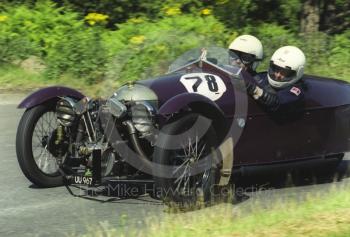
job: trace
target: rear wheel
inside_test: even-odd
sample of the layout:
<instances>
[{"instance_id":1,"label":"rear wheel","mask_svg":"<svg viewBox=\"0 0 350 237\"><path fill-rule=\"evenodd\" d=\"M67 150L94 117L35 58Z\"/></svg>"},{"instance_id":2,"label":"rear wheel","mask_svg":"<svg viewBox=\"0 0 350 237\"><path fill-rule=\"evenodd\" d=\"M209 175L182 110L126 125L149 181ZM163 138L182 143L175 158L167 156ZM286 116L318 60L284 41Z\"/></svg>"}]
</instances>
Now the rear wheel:
<instances>
[{"instance_id":1,"label":"rear wheel","mask_svg":"<svg viewBox=\"0 0 350 237\"><path fill-rule=\"evenodd\" d=\"M63 185L63 180L58 170L59 168L56 157L48 150L51 143L57 127L56 114L54 108L54 104L42 104L30 109L26 110L22 117L18 127L16 138L16 146L17 158L21 169L25 176L34 184L40 187L51 187Z\"/></svg>"},{"instance_id":2,"label":"rear wheel","mask_svg":"<svg viewBox=\"0 0 350 237\"><path fill-rule=\"evenodd\" d=\"M193 208L209 204L214 197L214 187L217 182L218 176L216 144L216 134L214 129L211 125L205 132L199 131L207 125L201 126L199 121L207 123L209 119L194 113L185 115L174 122L166 125L162 131L165 133L174 136L166 136L163 141L164 147L156 147L154 159L156 163L170 167L171 173L166 174L167 177L155 177L156 183L161 192L161 196L163 200L167 205L177 207L183 209ZM175 149L168 149L177 145L179 146ZM175 135L186 134L180 137ZM194 126L195 123L200 126ZM163 172L159 170L158 174Z\"/></svg>"}]
</instances>

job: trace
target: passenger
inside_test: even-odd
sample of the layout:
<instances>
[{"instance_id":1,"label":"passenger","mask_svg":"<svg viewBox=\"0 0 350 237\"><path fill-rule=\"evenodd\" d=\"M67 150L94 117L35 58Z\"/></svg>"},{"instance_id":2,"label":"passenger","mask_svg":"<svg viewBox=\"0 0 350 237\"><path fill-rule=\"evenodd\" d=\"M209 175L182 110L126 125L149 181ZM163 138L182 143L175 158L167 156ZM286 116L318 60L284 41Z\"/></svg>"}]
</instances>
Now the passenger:
<instances>
[{"instance_id":1,"label":"passenger","mask_svg":"<svg viewBox=\"0 0 350 237\"><path fill-rule=\"evenodd\" d=\"M262 83L257 83L251 76L245 72L242 72L242 76L246 82L248 94L260 103L266 106L270 111L275 111L283 107L292 106L303 99L304 95L302 83L300 80L302 78L306 59L304 53L298 48L294 46L284 46L275 51L271 58L268 72L262 78Z\"/></svg>"},{"instance_id":2,"label":"passenger","mask_svg":"<svg viewBox=\"0 0 350 237\"><path fill-rule=\"evenodd\" d=\"M254 78L257 74L256 69L263 57L263 48L262 44L259 39L251 35L241 35L231 42L229 46L229 53L230 61L231 65L242 67L245 71L249 72Z\"/></svg>"}]
</instances>

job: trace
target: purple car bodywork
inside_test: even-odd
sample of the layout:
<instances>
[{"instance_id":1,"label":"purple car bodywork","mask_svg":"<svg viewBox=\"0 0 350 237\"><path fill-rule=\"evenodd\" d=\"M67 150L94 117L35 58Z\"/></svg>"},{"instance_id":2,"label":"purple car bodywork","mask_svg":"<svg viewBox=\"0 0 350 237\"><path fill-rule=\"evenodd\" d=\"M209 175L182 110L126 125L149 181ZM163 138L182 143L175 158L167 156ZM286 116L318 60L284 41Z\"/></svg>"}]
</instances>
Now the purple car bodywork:
<instances>
[{"instance_id":1,"label":"purple car bodywork","mask_svg":"<svg viewBox=\"0 0 350 237\"><path fill-rule=\"evenodd\" d=\"M153 90L158 97L159 103L158 114L162 116L175 113L185 107L190 106L195 103L205 111L210 108L219 117L224 118L221 122L234 125L232 129L242 129L239 139L234 141L234 166L273 164L295 161L299 161L317 158L326 158L335 154L346 152L350 150L350 84L341 81L313 76L304 76L303 80L305 85L305 102L303 107L296 112L280 113L267 111L260 105L246 94L242 80L237 79L233 80L230 76L210 65L205 65L202 71L217 75L223 80L227 89L220 99L213 101L204 96L194 93L189 93L179 80L184 73L174 73L154 79L136 82ZM79 92L65 87L49 87L36 92L28 97L20 104L19 108L30 108L51 99L61 96L67 96L79 99L85 96ZM241 102L246 103L247 111L243 113L236 109ZM240 124L236 121L240 120Z\"/></svg>"},{"instance_id":2,"label":"purple car bodywork","mask_svg":"<svg viewBox=\"0 0 350 237\"><path fill-rule=\"evenodd\" d=\"M78 99L81 99L85 97L83 94L76 90L67 87L59 86L54 86L50 87L44 88L43 89L36 91L24 99L18 106L18 108L24 108L28 109L45 102L59 97L62 96L67 96Z\"/></svg>"},{"instance_id":3,"label":"purple car bodywork","mask_svg":"<svg viewBox=\"0 0 350 237\"><path fill-rule=\"evenodd\" d=\"M234 81L226 75L214 68L208 68L208 72L219 75L224 81L227 86L227 90L223 96L214 103L224 115L228 123L239 118L245 119L245 125L242 134L234 147L235 166L248 165L258 165L326 157L331 155L345 152L350 150L350 84L342 81L306 75L303 79L305 86L305 98L304 105L299 111L286 113L268 112L252 98L248 96L248 110L246 116L235 111L235 107L240 101L244 101L247 96L244 90L234 90L233 87L240 87L242 82L238 80ZM159 108L161 113L172 113L198 99L188 93L187 98L185 89L179 81L180 75L169 76L154 80L140 82L156 92L163 107Z\"/></svg>"}]
</instances>

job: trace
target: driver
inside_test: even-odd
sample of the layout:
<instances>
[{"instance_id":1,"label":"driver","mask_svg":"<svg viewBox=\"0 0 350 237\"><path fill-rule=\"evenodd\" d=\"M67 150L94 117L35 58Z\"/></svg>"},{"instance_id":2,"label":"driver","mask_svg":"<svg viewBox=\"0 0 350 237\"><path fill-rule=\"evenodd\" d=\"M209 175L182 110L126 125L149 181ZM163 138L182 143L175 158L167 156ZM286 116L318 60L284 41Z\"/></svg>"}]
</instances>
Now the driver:
<instances>
[{"instance_id":1,"label":"driver","mask_svg":"<svg viewBox=\"0 0 350 237\"><path fill-rule=\"evenodd\" d=\"M256 69L263 57L263 48L262 44L259 39L251 35L242 35L234 39L229 46L229 60L231 65L238 66L250 73L254 78L257 74Z\"/></svg>"},{"instance_id":2,"label":"driver","mask_svg":"<svg viewBox=\"0 0 350 237\"><path fill-rule=\"evenodd\" d=\"M300 80L302 78L306 61L304 53L298 48L294 46L284 46L275 51L271 58L268 72L262 78L262 82L258 83L246 72L242 71L243 78L245 79L247 87L247 92L256 100L267 107L270 111L275 111L288 105L293 105L303 99L304 95L302 84Z\"/></svg>"}]
</instances>

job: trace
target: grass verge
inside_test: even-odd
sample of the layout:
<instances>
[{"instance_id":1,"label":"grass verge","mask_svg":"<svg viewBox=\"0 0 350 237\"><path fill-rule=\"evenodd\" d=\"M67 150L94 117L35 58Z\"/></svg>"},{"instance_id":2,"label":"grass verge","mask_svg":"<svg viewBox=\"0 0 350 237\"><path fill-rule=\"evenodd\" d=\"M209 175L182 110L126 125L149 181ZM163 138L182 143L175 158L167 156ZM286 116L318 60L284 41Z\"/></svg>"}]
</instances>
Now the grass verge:
<instances>
[{"instance_id":1,"label":"grass verge","mask_svg":"<svg viewBox=\"0 0 350 237\"><path fill-rule=\"evenodd\" d=\"M28 91L45 86L50 84L45 80L43 75L39 73L28 72L16 66L7 64L9 65L2 65L0 68L0 87L2 91L17 92L23 92Z\"/></svg>"},{"instance_id":2,"label":"grass verge","mask_svg":"<svg viewBox=\"0 0 350 237\"><path fill-rule=\"evenodd\" d=\"M83 92L89 95L93 96L98 95L99 91L101 90L101 86L97 85L88 85L83 79L79 78L72 77L71 75L64 75L59 78L49 80L43 73L25 70L15 65L8 64L0 66L0 92L13 93L25 93L30 92L36 90L40 88L57 85L70 87Z\"/></svg>"},{"instance_id":3,"label":"grass verge","mask_svg":"<svg viewBox=\"0 0 350 237\"><path fill-rule=\"evenodd\" d=\"M350 187L337 188L333 187L328 194L316 195L309 195L306 200L302 202L290 201L276 201L272 208L267 208L258 203L254 203L254 211L250 214L243 215L230 204L222 204L194 212L166 215L162 218L156 217L149 217L146 221L146 229L141 231L136 227L128 227L127 230L122 227L114 228L107 223L103 223L88 228L88 233L83 235L84 237L101 236L151 236L164 237L172 236L176 237L181 236L199 236L203 237L216 236L269 236L274 237L289 236L293 237L310 236L322 237L329 236L333 237L350 236Z\"/></svg>"},{"instance_id":4,"label":"grass verge","mask_svg":"<svg viewBox=\"0 0 350 237\"><path fill-rule=\"evenodd\" d=\"M0 93L15 93L28 92L33 91L40 88L57 85L70 87L80 91L89 96L92 97L100 96L105 97L113 94L118 87L125 83L111 79L104 80L92 85L87 82L84 78L78 78L68 74L63 75L56 79L49 79L42 73L31 70L26 70L18 66L11 64L4 64L0 66ZM350 82L350 79L344 76L338 80L344 80ZM326 76L333 76L332 72L322 76L328 77Z\"/></svg>"}]
</instances>

